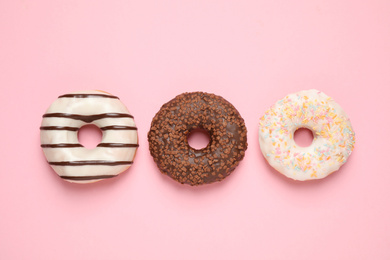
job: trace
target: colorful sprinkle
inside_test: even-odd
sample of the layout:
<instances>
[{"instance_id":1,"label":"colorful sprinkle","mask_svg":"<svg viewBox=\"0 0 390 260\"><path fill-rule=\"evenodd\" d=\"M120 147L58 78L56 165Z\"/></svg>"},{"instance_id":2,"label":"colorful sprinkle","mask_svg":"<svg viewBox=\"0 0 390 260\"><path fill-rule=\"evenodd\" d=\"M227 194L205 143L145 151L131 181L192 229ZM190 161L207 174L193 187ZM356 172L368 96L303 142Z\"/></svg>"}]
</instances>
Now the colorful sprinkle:
<instances>
[{"instance_id":1,"label":"colorful sprinkle","mask_svg":"<svg viewBox=\"0 0 390 260\"><path fill-rule=\"evenodd\" d=\"M355 135L350 122L346 114L335 101L320 91L314 90L308 90L289 95L275 103L265 114L260 120L259 127L259 137L260 145L263 151L267 151L266 156L267 160L276 162L282 166L285 175L293 179L302 180L321 178L325 177L339 168L347 159L354 147L355 139ZM300 128L307 128L313 131L314 138L313 143L308 147L300 147L296 145L293 139L294 131Z\"/></svg>"}]
</instances>

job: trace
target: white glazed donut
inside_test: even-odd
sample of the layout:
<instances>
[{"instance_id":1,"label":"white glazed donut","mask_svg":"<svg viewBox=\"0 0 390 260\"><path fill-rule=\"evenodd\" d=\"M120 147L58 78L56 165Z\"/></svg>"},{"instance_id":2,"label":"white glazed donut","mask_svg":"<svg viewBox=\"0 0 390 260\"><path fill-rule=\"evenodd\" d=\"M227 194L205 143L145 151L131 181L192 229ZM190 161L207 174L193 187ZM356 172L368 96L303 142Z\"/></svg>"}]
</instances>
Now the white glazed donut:
<instances>
[{"instance_id":1,"label":"white glazed donut","mask_svg":"<svg viewBox=\"0 0 390 260\"><path fill-rule=\"evenodd\" d=\"M138 140L137 129L133 117L119 98L108 93L100 91L93 90L91 91L81 91L63 95L53 102L44 115L40 129L41 131L41 146L48 162L57 174L63 179L70 182L81 183L89 183L113 177L126 170L133 162L138 144ZM79 129L86 124L93 124L100 128L103 133L102 137L102 141L95 149L88 149L84 147L79 143L77 135Z\"/></svg>"},{"instance_id":2,"label":"white glazed donut","mask_svg":"<svg viewBox=\"0 0 390 260\"><path fill-rule=\"evenodd\" d=\"M337 170L344 164L354 148L355 139L355 135L350 122L346 114L340 106L332 99L320 91L312 89L291 94L276 102L265 114L260 120L259 129L259 141L262 152L264 156L271 166L284 175L295 180L301 180L320 179L325 177ZM307 147L301 147L296 144L293 139L294 133L298 128L306 128L312 131L314 139L311 145Z\"/></svg>"}]
</instances>

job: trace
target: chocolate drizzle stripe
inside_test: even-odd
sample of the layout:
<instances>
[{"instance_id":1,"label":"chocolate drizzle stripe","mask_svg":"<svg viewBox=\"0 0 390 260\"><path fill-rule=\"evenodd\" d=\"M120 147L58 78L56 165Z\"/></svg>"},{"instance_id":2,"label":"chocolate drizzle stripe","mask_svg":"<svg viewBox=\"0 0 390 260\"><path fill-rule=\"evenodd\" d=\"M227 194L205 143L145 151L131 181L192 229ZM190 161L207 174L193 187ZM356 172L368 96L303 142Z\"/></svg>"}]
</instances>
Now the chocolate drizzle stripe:
<instances>
[{"instance_id":1,"label":"chocolate drizzle stripe","mask_svg":"<svg viewBox=\"0 0 390 260\"><path fill-rule=\"evenodd\" d=\"M137 130L137 127L129 126L116 125L112 125L110 126L103 127L99 128L103 131L108 130Z\"/></svg>"},{"instance_id":2,"label":"chocolate drizzle stripe","mask_svg":"<svg viewBox=\"0 0 390 260\"><path fill-rule=\"evenodd\" d=\"M44 148L69 148L80 147L84 147L80 144L74 143L61 143L59 144L41 144L41 147Z\"/></svg>"},{"instance_id":3,"label":"chocolate drizzle stripe","mask_svg":"<svg viewBox=\"0 0 390 260\"><path fill-rule=\"evenodd\" d=\"M104 179L116 177L118 175L99 175L95 176L60 176L62 179L79 181L90 180Z\"/></svg>"},{"instance_id":4,"label":"chocolate drizzle stripe","mask_svg":"<svg viewBox=\"0 0 390 260\"><path fill-rule=\"evenodd\" d=\"M105 118L133 118L133 116L129 114L123 113L106 113L102 114L86 115L73 114L65 113L48 113L43 115L44 118L49 117L67 118L84 121L84 122L89 123L93 122L93 121Z\"/></svg>"},{"instance_id":5,"label":"chocolate drizzle stripe","mask_svg":"<svg viewBox=\"0 0 390 260\"><path fill-rule=\"evenodd\" d=\"M80 129L76 127L57 126L42 126L41 125L40 130L62 130L73 131L77 131Z\"/></svg>"},{"instance_id":6,"label":"chocolate drizzle stripe","mask_svg":"<svg viewBox=\"0 0 390 260\"><path fill-rule=\"evenodd\" d=\"M41 147L44 148L73 148L84 147L83 145L76 143L61 143L57 144L41 144ZM97 145L97 147L116 148L135 147L139 147L139 144L120 143L101 143Z\"/></svg>"},{"instance_id":7,"label":"chocolate drizzle stripe","mask_svg":"<svg viewBox=\"0 0 390 260\"><path fill-rule=\"evenodd\" d=\"M102 127L99 129L103 131L110 130L137 130L137 127L133 126L132 126L113 125L109 126ZM41 125L40 130L61 130L74 131L78 131L80 128L75 127L59 126L42 126Z\"/></svg>"},{"instance_id":8,"label":"chocolate drizzle stripe","mask_svg":"<svg viewBox=\"0 0 390 260\"><path fill-rule=\"evenodd\" d=\"M124 165L129 165L133 163L132 161L115 161L95 160L86 160L84 161L65 161L53 162L49 162L50 165L59 166L74 166L99 165L111 166Z\"/></svg>"},{"instance_id":9,"label":"chocolate drizzle stripe","mask_svg":"<svg viewBox=\"0 0 390 260\"><path fill-rule=\"evenodd\" d=\"M59 98L82 98L99 97L107 98L120 99L117 96L101 94L67 94L59 96Z\"/></svg>"},{"instance_id":10,"label":"chocolate drizzle stripe","mask_svg":"<svg viewBox=\"0 0 390 260\"><path fill-rule=\"evenodd\" d=\"M119 143L101 143L96 147L110 147L115 148L115 147L119 148L124 147L139 147L139 144L135 144Z\"/></svg>"}]
</instances>

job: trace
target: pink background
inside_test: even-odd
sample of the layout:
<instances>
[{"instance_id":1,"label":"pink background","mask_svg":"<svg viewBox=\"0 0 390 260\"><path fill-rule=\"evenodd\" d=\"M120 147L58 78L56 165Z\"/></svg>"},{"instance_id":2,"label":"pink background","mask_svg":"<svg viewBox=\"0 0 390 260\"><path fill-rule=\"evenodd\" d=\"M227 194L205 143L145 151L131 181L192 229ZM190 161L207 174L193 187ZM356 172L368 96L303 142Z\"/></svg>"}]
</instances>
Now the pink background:
<instances>
[{"instance_id":1,"label":"pink background","mask_svg":"<svg viewBox=\"0 0 390 260\"><path fill-rule=\"evenodd\" d=\"M1 123L0 222L0 259L390 259L390 170L389 166L390 54L390 1L278 1L253 0L241 1L211 0L189 1L56 1L1 0L0 5L0 88ZM119 177L92 185L76 185L61 181L47 164L40 148L39 129L42 115L50 104L61 94L84 89L103 89L120 97L134 115L139 129L140 147L132 167ZM245 158L232 176L220 183L196 188L181 185L160 174L148 151L147 133L153 116L163 104L182 92L197 90L219 94L234 104L246 121L249 147ZM257 138L258 120L269 106L289 93L316 87L338 101L350 117L357 136L355 151L341 170L323 180L303 183L291 181L271 169L262 157Z\"/></svg>"}]
</instances>

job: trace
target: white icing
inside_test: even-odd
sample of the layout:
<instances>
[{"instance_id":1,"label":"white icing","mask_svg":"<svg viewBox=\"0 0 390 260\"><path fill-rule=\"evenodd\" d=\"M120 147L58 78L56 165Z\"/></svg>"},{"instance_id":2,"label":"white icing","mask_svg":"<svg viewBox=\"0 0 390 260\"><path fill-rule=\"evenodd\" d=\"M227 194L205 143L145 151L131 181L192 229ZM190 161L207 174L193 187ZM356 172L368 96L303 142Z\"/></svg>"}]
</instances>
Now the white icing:
<instances>
[{"instance_id":1,"label":"white icing","mask_svg":"<svg viewBox=\"0 0 390 260\"><path fill-rule=\"evenodd\" d=\"M355 135L350 122L346 114L341 107L332 99L320 91L312 89L291 94L275 103L265 114L260 120L259 129L259 141L262 152L264 156L271 166L286 176L295 180L299 180L320 179L339 169L346 161L353 149L355 140ZM309 128L313 133L314 138L311 145L307 147L301 147L296 144L293 138L295 131L300 128Z\"/></svg>"},{"instance_id":2,"label":"white icing","mask_svg":"<svg viewBox=\"0 0 390 260\"><path fill-rule=\"evenodd\" d=\"M93 149L89 149L82 147L63 147L49 148L43 147L44 153L48 162L100 161L119 162L132 162L135 156L137 147L97 147ZM71 98L65 97L59 98L53 102L46 112L46 114L55 113L63 113L81 115L91 115L111 113L130 114L124 104L118 98L111 98L94 96L82 98L72 97ZM82 179L66 179L66 177L78 177L87 178L90 176L115 176L130 167L131 163L120 165L79 165L75 166L51 165L55 172L69 182L86 183L95 182L105 178L90 179L86 180ZM111 118L105 118L96 120L90 123L75 119L58 117L44 117L42 121L41 127L58 126L81 128L83 126L89 124L93 124L100 128L115 125L130 127L136 127L134 119L129 117ZM41 130L41 145L72 144L79 144L77 133L79 131L59 130ZM137 130L104 130L101 143L130 144L138 145L138 139ZM95 94L112 96L108 93L100 91L93 90L69 93L72 94Z\"/></svg>"}]
</instances>

